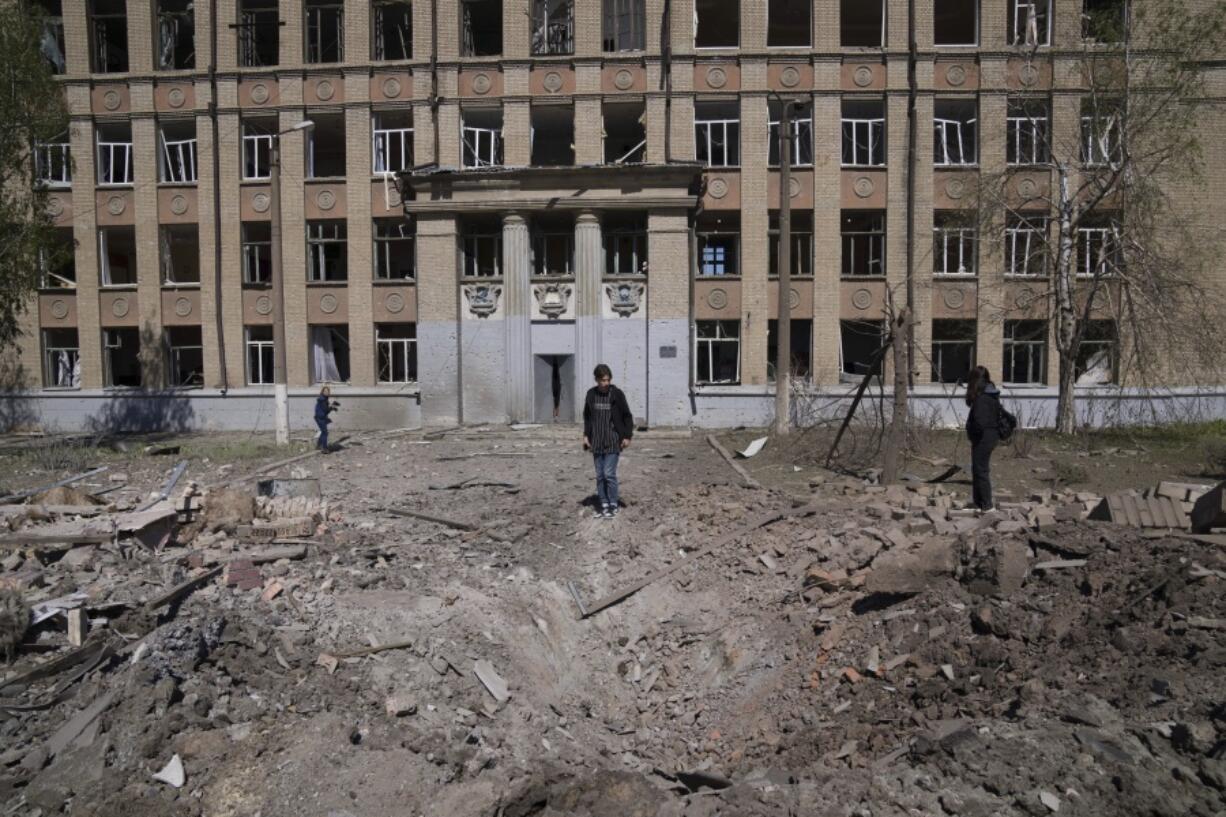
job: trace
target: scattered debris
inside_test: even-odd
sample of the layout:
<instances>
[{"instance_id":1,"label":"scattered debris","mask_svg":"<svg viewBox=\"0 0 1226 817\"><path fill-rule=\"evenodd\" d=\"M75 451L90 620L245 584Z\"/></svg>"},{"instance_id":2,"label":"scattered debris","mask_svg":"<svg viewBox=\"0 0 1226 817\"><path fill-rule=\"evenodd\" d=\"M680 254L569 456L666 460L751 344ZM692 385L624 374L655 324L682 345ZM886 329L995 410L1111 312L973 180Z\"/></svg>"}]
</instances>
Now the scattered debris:
<instances>
[{"instance_id":1,"label":"scattered debris","mask_svg":"<svg viewBox=\"0 0 1226 817\"><path fill-rule=\"evenodd\" d=\"M770 438L764 436L751 441L745 449L737 452L737 456L747 459L751 458L760 452L765 446Z\"/></svg>"},{"instance_id":2,"label":"scattered debris","mask_svg":"<svg viewBox=\"0 0 1226 817\"><path fill-rule=\"evenodd\" d=\"M163 782L176 789L182 788L186 781L185 770L181 759L179 755L175 754L165 766L159 771L153 775L153 779Z\"/></svg>"},{"instance_id":3,"label":"scattered debris","mask_svg":"<svg viewBox=\"0 0 1226 817\"><path fill-rule=\"evenodd\" d=\"M510 694L506 682L498 675L491 663L482 659L474 664L473 672L492 697L500 704L509 700Z\"/></svg>"},{"instance_id":4,"label":"scattered debris","mask_svg":"<svg viewBox=\"0 0 1226 817\"><path fill-rule=\"evenodd\" d=\"M735 461L729 451L716 439L714 435L708 434L706 438L711 447L720 454L720 455L741 478L744 485L751 488L760 489L762 484L755 480L745 468Z\"/></svg>"}]
</instances>

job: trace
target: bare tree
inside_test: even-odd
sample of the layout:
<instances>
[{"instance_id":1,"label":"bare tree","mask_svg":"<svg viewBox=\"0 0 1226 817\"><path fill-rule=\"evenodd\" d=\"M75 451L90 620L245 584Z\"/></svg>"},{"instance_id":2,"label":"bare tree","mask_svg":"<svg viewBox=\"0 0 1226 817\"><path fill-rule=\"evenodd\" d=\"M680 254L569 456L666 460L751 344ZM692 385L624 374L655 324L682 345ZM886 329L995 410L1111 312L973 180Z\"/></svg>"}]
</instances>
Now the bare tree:
<instances>
[{"instance_id":1,"label":"bare tree","mask_svg":"<svg viewBox=\"0 0 1226 817\"><path fill-rule=\"evenodd\" d=\"M1216 0L1123 0L1093 3L1083 19L1083 47L1070 67L1066 57L1051 65L1075 93L1058 93L1052 101L1026 98L1011 101L1008 129L1008 166L1001 172L983 174L979 180L977 220L984 235L1003 235L1005 274L1032 277L1052 307L1058 363L1057 432L1073 433L1077 424L1075 387L1080 380L1148 388L1174 380L1199 385L1221 372L1224 331L1222 295L1204 273L1216 235L1201 234L1173 208L1172 191L1192 189L1202 181L1200 124L1207 62L1221 55L1226 5ZM1051 56L1030 48L1024 70L1037 77Z\"/></svg>"}]
</instances>

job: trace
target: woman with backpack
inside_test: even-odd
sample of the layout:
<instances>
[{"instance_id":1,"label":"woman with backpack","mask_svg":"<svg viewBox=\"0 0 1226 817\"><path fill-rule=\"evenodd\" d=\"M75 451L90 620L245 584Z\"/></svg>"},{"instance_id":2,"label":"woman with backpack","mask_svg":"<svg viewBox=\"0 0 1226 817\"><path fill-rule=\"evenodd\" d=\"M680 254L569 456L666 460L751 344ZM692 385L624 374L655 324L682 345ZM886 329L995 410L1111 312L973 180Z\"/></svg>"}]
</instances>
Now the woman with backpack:
<instances>
[{"instance_id":1,"label":"woman with backpack","mask_svg":"<svg viewBox=\"0 0 1226 817\"><path fill-rule=\"evenodd\" d=\"M966 426L967 434L972 446L972 499L975 506L985 512L993 507L990 465L992 452L1000 440L1009 436L1012 432L1015 421L1002 407L1000 401L1000 392L992 381L986 367L976 366L969 375L965 400L969 410Z\"/></svg>"}]
</instances>

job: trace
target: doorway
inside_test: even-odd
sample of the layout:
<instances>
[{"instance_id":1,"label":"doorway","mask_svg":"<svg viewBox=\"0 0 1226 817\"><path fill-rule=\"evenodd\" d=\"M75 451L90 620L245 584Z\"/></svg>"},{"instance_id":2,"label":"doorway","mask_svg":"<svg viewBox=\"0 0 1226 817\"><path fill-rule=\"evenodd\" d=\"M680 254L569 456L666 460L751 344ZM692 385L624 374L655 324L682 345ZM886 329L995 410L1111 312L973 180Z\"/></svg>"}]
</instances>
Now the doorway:
<instances>
[{"instance_id":1,"label":"doorway","mask_svg":"<svg viewBox=\"0 0 1226 817\"><path fill-rule=\"evenodd\" d=\"M535 415L534 420L538 423L562 423L569 424L575 422L574 403L574 359L572 355L535 355L534 360L534 376L535 386L534 397Z\"/></svg>"}]
</instances>

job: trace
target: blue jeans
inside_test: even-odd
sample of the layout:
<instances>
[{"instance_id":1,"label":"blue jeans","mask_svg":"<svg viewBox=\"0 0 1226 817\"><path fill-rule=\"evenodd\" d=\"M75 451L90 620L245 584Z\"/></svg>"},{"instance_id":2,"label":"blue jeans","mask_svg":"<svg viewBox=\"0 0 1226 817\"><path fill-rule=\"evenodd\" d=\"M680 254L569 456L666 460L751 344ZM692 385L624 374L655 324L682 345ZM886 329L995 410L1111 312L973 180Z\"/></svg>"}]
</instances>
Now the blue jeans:
<instances>
[{"instance_id":1,"label":"blue jeans","mask_svg":"<svg viewBox=\"0 0 1226 817\"><path fill-rule=\"evenodd\" d=\"M611 453L597 454L593 455L596 474L596 483L598 499L603 507L616 507L619 501L617 469L619 458L619 452L609 452Z\"/></svg>"},{"instance_id":2,"label":"blue jeans","mask_svg":"<svg viewBox=\"0 0 1226 817\"><path fill-rule=\"evenodd\" d=\"M318 442L318 448L321 450L327 450L329 446L328 441L328 421L316 419L316 421L320 434Z\"/></svg>"}]
</instances>

